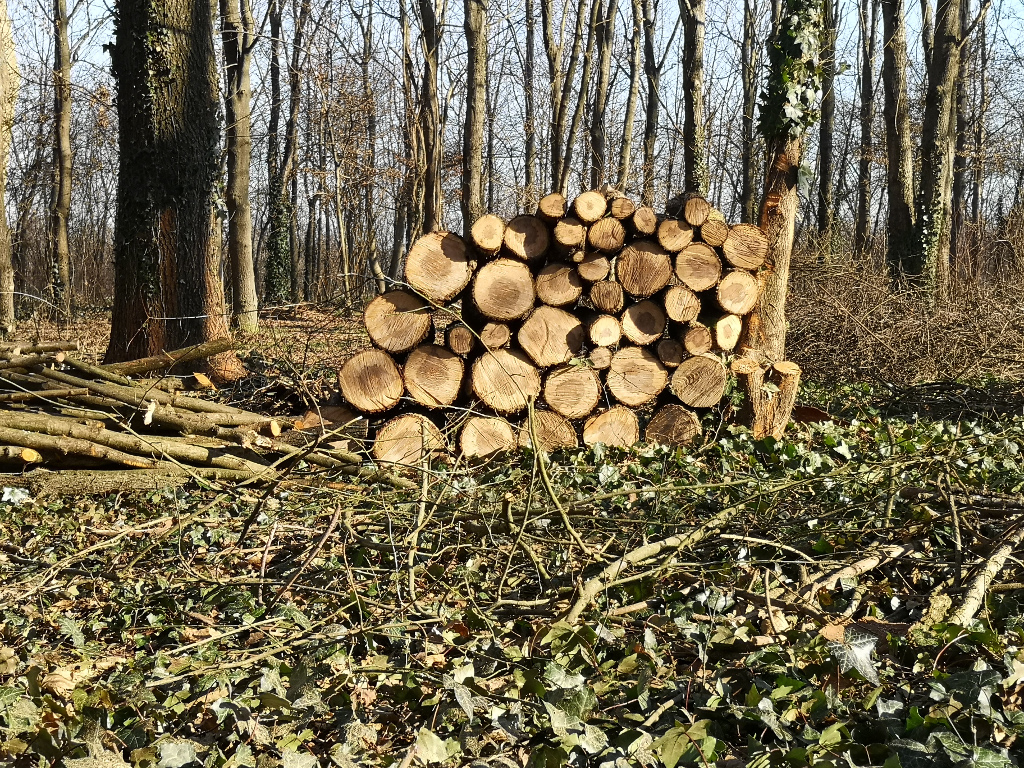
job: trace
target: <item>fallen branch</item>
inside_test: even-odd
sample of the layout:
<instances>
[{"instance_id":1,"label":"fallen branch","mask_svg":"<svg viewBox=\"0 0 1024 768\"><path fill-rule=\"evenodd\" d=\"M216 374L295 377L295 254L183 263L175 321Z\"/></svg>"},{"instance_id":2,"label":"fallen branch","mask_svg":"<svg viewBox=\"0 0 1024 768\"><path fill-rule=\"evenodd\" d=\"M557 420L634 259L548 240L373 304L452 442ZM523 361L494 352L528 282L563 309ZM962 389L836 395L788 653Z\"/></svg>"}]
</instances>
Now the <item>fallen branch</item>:
<instances>
[{"instance_id":1,"label":"fallen branch","mask_svg":"<svg viewBox=\"0 0 1024 768\"><path fill-rule=\"evenodd\" d=\"M135 376L145 373L170 368L214 356L237 348L237 343L229 337L223 337L211 341L132 361L101 366L102 369L108 372L125 376Z\"/></svg>"},{"instance_id":2,"label":"fallen branch","mask_svg":"<svg viewBox=\"0 0 1024 768\"><path fill-rule=\"evenodd\" d=\"M983 604L988 593L991 582L999 574L1014 551L1024 540L1024 526L1019 522L1004 535L1001 543L976 574L968 587L960 604L947 619L949 623L965 627L971 623Z\"/></svg>"}]
</instances>

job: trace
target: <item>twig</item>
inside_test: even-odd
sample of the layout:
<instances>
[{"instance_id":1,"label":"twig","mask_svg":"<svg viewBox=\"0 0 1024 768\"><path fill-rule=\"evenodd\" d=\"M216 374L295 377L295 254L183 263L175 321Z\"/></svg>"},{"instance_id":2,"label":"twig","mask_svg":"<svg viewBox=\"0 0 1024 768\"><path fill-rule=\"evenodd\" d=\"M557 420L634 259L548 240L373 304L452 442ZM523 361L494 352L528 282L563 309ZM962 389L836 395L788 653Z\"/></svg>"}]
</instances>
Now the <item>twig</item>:
<instances>
[{"instance_id":1,"label":"twig","mask_svg":"<svg viewBox=\"0 0 1024 768\"><path fill-rule=\"evenodd\" d=\"M301 564L284 585L280 588L271 601L270 605L276 604L284 593L288 591L308 565L317 556L336 526L341 514L341 507L339 506L335 511L326 530L320 539Z\"/></svg>"},{"instance_id":2,"label":"twig","mask_svg":"<svg viewBox=\"0 0 1024 768\"><path fill-rule=\"evenodd\" d=\"M965 626L971 622L984 602L991 582L999 574L1014 551L1024 540L1024 526L1018 521L1003 538L1003 543L996 549L976 575L967 589L960 605L949 617L948 623Z\"/></svg>"}]
</instances>

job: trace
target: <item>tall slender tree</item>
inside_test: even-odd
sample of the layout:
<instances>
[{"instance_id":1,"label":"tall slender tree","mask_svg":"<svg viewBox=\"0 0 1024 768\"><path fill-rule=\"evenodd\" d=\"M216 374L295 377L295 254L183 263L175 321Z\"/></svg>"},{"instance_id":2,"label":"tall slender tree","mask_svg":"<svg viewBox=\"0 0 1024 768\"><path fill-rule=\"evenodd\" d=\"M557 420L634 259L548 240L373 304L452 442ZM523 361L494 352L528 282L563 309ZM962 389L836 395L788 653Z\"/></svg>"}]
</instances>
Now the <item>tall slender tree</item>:
<instances>
[{"instance_id":1,"label":"tall slender tree","mask_svg":"<svg viewBox=\"0 0 1024 768\"><path fill-rule=\"evenodd\" d=\"M461 205L464 231L468 233L473 222L485 212L483 193L483 162L487 91L487 20L488 0L464 0L464 27L467 49L466 96L465 118L463 128L463 176Z\"/></svg>"},{"instance_id":2,"label":"tall slender tree","mask_svg":"<svg viewBox=\"0 0 1024 768\"><path fill-rule=\"evenodd\" d=\"M254 41L252 12L249 0L220 0L221 33L224 62L225 143L227 167L227 183L225 189L225 199L228 216L227 253L231 277L232 319L237 328L245 332L254 332L258 326L258 305L253 248L253 230L250 197L250 175L252 146L251 123L251 64Z\"/></svg>"},{"instance_id":3,"label":"tall slender tree","mask_svg":"<svg viewBox=\"0 0 1024 768\"><path fill-rule=\"evenodd\" d=\"M525 150L524 157L525 175L524 206L526 210L533 211L540 197L536 178L537 168L537 119L534 96L534 61L536 53L536 24L534 0L525 0L525 42L526 50L523 64L525 119Z\"/></svg>"},{"instance_id":4,"label":"tall slender tree","mask_svg":"<svg viewBox=\"0 0 1024 768\"><path fill-rule=\"evenodd\" d=\"M706 195L709 187L709 172L707 158L704 106L704 47L706 12L706 0L679 0L680 15L683 21L684 128L685 191Z\"/></svg>"},{"instance_id":5,"label":"tall slender tree","mask_svg":"<svg viewBox=\"0 0 1024 768\"><path fill-rule=\"evenodd\" d=\"M886 137L888 210L887 217L887 262L893 282L900 281L908 269L914 233L914 186L908 87L907 82L907 41L903 0L881 0L884 42L883 53L883 80L884 98L883 113Z\"/></svg>"},{"instance_id":6,"label":"tall slender tree","mask_svg":"<svg viewBox=\"0 0 1024 768\"><path fill-rule=\"evenodd\" d=\"M614 45L615 23L619 0L607 0L607 4L600 14L597 31L598 78L596 83L592 109L590 134L591 142L591 172L590 183L592 188L596 188L605 182L607 171L607 134L605 124L609 95L612 53Z\"/></svg>"},{"instance_id":7,"label":"tall slender tree","mask_svg":"<svg viewBox=\"0 0 1024 768\"><path fill-rule=\"evenodd\" d=\"M629 75L629 86L623 123L623 131L618 162L617 185L623 192L627 189L632 158L634 127L641 75L642 58L643 9L642 0L631 0L631 10L632 30L630 38Z\"/></svg>"},{"instance_id":8,"label":"tall slender tree","mask_svg":"<svg viewBox=\"0 0 1024 768\"><path fill-rule=\"evenodd\" d=\"M869 251L869 229L871 213L872 182L871 169L874 148L873 125L875 106L874 92L876 35L879 0L860 0L859 15L861 43L860 104L860 142L858 172L858 190L854 242L854 252L857 259L864 258Z\"/></svg>"},{"instance_id":9,"label":"tall slender tree","mask_svg":"<svg viewBox=\"0 0 1024 768\"><path fill-rule=\"evenodd\" d=\"M741 53L743 106L742 114L741 169L742 178L740 200L741 217L743 222L754 223L756 216L756 185L757 171L754 152L755 128L755 114L757 95L757 74L760 68L760 48L757 44L756 35L757 31L756 0L744 0L743 32Z\"/></svg>"},{"instance_id":10,"label":"tall slender tree","mask_svg":"<svg viewBox=\"0 0 1024 768\"><path fill-rule=\"evenodd\" d=\"M13 37L13 29L8 13L7 0L0 0L0 339L12 335L16 326L14 302L15 289L12 239L7 219L6 198L8 164L12 139L15 106L20 84L20 76Z\"/></svg>"},{"instance_id":11,"label":"tall slender tree","mask_svg":"<svg viewBox=\"0 0 1024 768\"><path fill-rule=\"evenodd\" d=\"M71 98L71 54L68 36L68 14L66 0L53 0L54 53L53 83L54 91L53 162L48 241L51 270L51 285L53 302L66 318L73 303L73 295L68 224L71 207L72 163L71 130L72 107Z\"/></svg>"},{"instance_id":12,"label":"tall slender tree","mask_svg":"<svg viewBox=\"0 0 1024 768\"><path fill-rule=\"evenodd\" d=\"M420 126L424 156L423 221L423 230L427 232L441 229L443 217L443 200L441 186L441 171L443 155L438 88L439 47L441 42L442 26L436 14L435 0L419 0L421 31L421 50L423 61L420 108L421 122Z\"/></svg>"},{"instance_id":13,"label":"tall slender tree","mask_svg":"<svg viewBox=\"0 0 1024 768\"><path fill-rule=\"evenodd\" d=\"M835 90L837 21L836 0L823 0L824 17L822 47L822 88L821 119L819 136L817 230L823 254L831 253L832 228L834 212L834 177L833 170L834 158L836 98Z\"/></svg>"}]
</instances>

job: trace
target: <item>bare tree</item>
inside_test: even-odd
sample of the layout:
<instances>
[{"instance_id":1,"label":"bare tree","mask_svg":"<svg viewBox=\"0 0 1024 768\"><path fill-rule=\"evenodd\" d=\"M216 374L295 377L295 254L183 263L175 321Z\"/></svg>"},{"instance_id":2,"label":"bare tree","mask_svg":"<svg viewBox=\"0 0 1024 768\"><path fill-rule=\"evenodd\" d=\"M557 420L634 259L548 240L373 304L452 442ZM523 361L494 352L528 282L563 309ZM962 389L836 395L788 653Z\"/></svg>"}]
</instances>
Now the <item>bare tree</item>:
<instances>
[{"instance_id":1,"label":"bare tree","mask_svg":"<svg viewBox=\"0 0 1024 768\"><path fill-rule=\"evenodd\" d=\"M859 15L861 43L860 104L860 143L858 173L858 191L854 243L855 258L862 258L869 252L869 228L872 190L871 165L874 148L873 125L875 106L874 90L876 35L879 0L860 0Z\"/></svg>"},{"instance_id":2,"label":"bare tree","mask_svg":"<svg viewBox=\"0 0 1024 768\"><path fill-rule=\"evenodd\" d=\"M899 281L906 272L910 255L914 225L913 165L907 80L907 43L903 0L881 0L882 8L884 45L883 50L883 77L884 99L883 114L886 134L888 210L887 219L887 261L893 281Z\"/></svg>"},{"instance_id":3,"label":"bare tree","mask_svg":"<svg viewBox=\"0 0 1024 768\"><path fill-rule=\"evenodd\" d=\"M567 167L565 137L573 86L584 38L585 13L587 0L577 0L574 26L569 56L565 71L563 73L564 51L567 40L556 29L557 22L553 0L540 0L542 29L549 75L550 125L549 143L550 175L550 189L560 191L563 176L567 177Z\"/></svg>"},{"instance_id":4,"label":"bare tree","mask_svg":"<svg viewBox=\"0 0 1024 768\"><path fill-rule=\"evenodd\" d=\"M631 0L631 11L632 29L630 39L629 82L618 165L617 186L624 192L628 185L631 161L635 115L639 92L642 64L643 5L641 0Z\"/></svg>"},{"instance_id":5,"label":"bare tree","mask_svg":"<svg viewBox=\"0 0 1024 768\"><path fill-rule=\"evenodd\" d=\"M741 55L743 104L742 109L741 167L742 179L740 201L741 215L744 222L751 223L755 222L756 202L755 181L757 174L754 158L754 137L755 111L757 95L757 74L760 67L760 48L757 43L756 34L756 0L744 0L743 34Z\"/></svg>"},{"instance_id":6,"label":"bare tree","mask_svg":"<svg viewBox=\"0 0 1024 768\"><path fill-rule=\"evenodd\" d=\"M618 4L618 0L608 0L603 12L598 20L596 45L599 62L598 74L592 108L590 133L591 143L591 172L590 183L592 188L597 188L605 181L607 172L607 137L605 122L608 103L612 53ZM600 0L595 3L601 5Z\"/></svg>"},{"instance_id":7,"label":"bare tree","mask_svg":"<svg viewBox=\"0 0 1024 768\"><path fill-rule=\"evenodd\" d=\"M824 33L822 43L822 67L823 71L822 86L821 120L819 136L817 229L823 253L830 253L832 249L831 239L834 210L833 192L834 184L833 170L836 99L835 87L836 65L836 44L837 28L836 0L823 0L824 20Z\"/></svg>"},{"instance_id":8,"label":"bare tree","mask_svg":"<svg viewBox=\"0 0 1024 768\"><path fill-rule=\"evenodd\" d=\"M462 214L464 231L468 233L471 224L485 212L483 197L483 159L487 93L487 0L464 0L464 27L467 48L466 103L463 136Z\"/></svg>"},{"instance_id":9,"label":"bare tree","mask_svg":"<svg viewBox=\"0 0 1024 768\"><path fill-rule=\"evenodd\" d=\"M536 53L536 23L534 5L534 0L525 0L525 24L526 28L525 57L523 64L525 125L525 150L524 155L525 177L524 203L527 210L533 210L540 197L536 179L537 161L537 117L534 98L534 61Z\"/></svg>"},{"instance_id":10,"label":"bare tree","mask_svg":"<svg viewBox=\"0 0 1024 768\"><path fill-rule=\"evenodd\" d=\"M251 90L250 77L252 50L254 43L252 11L249 0L220 0L221 30L225 68L224 100L226 121L225 138L227 161L227 181L225 196L228 218L227 253L230 267L232 294L232 317L236 327L245 332L254 332L258 326L258 304L253 249L253 230L250 197L250 171L252 146L251 123Z\"/></svg>"},{"instance_id":11,"label":"bare tree","mask_svg":"<svg viewBox=\"0 0 1024 768\"><path fill-rule=\"evenodd\" d=\"M680 15L683 21L684 124L685 191L706 195L709 187L709 174L706 147L704 104L704 47L706 8L706 0L679 0Z\"/></svg>"},{"instance_id":12,"label":"bare tree","mask_svg":"<svg viewBox=\"0 0 1024 768\"><path fill-rule=\"evenodd\" d=\"M54 51L54 65L53 74L54 96L53 179L51 190L50 213L48 240L52 273L51 280L53 302L66 317L73 302L73 289L71 281L71 263L68 228L71 204L72 168L71 125L72 110L71 97L71 54L68 36L68 16L66 0L53 0Z\"/></svg>"},{"instance_id":13,"label":"bare tree","mask_svg":"<svg viewBox=\"0 0 1024 768\"><path fill-rule=\"evenodd\" d=\"M0 338L6 338L15 331L13 251L11 235L7 220L6 202L7 172L14 120L14 111L20 83L20 74L17 63L12 26L8 13L6 0L0 0Z\"/></svg>"},{"instance_id":14,"label":"bare tree","mask_svg":"<svg viewBox=\"0 0 1024 768\"><path fill-rule=\"evenodd\" d=\"M438 93L438 57L442 27L436 15L434 0L418 0L420 15L423 64L420 110L424 158L423 229L428 232L440 229L442 220L441 170L443 154Z\"/></svg>"}]
</instances>

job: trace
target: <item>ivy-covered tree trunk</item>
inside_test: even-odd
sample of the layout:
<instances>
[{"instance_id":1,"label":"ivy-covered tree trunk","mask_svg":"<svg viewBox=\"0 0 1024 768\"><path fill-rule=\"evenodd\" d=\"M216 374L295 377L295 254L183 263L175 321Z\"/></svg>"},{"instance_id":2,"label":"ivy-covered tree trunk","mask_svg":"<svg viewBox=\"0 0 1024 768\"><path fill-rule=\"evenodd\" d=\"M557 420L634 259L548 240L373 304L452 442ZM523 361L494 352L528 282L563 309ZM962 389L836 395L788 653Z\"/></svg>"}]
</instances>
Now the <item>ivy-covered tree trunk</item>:
<instances>
[{"instance_id":1,"label":"ivy-covered tree trunk","mask_svg":"<svg viewBox=\"0 0 1024 768\"><path fill-rule=\"evenodd\" d=\"M13 249L10 230L7 222L6 193L7 168L12 137L14 110L20 83L20 75L16 59L12 26L8 14L6 0L0 0L0 340L14 333L15 327Z\"/></svg>"},{"instance_id":2,"label":"ivy-covered tree trunk","mask_svg":"<svg viewBox=\"0 0 1024 768\"><path fill-rule=\"evenodd\" d=\"M679 0L680 14L683 20L684 38L683 72L684 76L684 125L685 191L707 195L710 179L707 159L704 105L704 46L706 11L706 0Z\"/></svg>"},{"instance_id":3,"label":"ivy-covered tree trunk","mask_svg":"<svg viewBox=\"0 0 1024 768\"><path fill-rule=\"evenodd\" d=\"M213 196L219 168L219 136L217 77L210 3L199 0L122 0L118 5L112 63L117 86L120 155L115 233L115 289L111 336L105 361L118 362L211 340L229 333L220 274L219 238L214 238ZM241 364L230 354L211 362L213 373L226 377L239 373Z\"/></svg>"},{"instance_id":4,"label":"ivy-covered tree trunk","mask_svg":"<svg viewBox=\"0 0 1024 768\"><path fill-rule=\"evenodd\" d=\"M770 69L761 111L761 127L768 149L764 194L759 223L768 236L769 250L765 268L761 274L762 290L758 303L748 319L747 330L741 348L746 356L771 363L784 361L786 331L785 306L798 203L798 180L804 134L818 121L821 83L820 45L823 15L822 0L782 0L783 6L778 27L769 47Z\"/></svg>"},{"instance_id":5,"label":"ivy-covered tree trunk","mask_svg":"<svg viewBox=\"0 0 1024 768\"><path fill-rule=\"evenodd\" d=\"M72 160L71 131L71 56L68 35L68 14L66 0L53 0L54 51L54 110L53 175L49 216L48 246L52 271L51 282L53 302L66 319L70 319L69 314L73 301L73 294L68 226L71 204Z\"/></svg>"}]
</instances>

